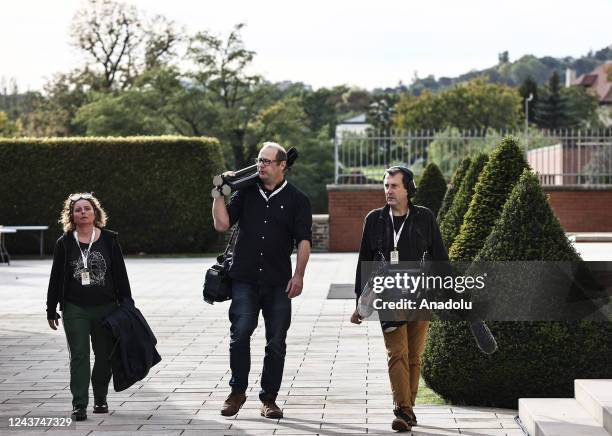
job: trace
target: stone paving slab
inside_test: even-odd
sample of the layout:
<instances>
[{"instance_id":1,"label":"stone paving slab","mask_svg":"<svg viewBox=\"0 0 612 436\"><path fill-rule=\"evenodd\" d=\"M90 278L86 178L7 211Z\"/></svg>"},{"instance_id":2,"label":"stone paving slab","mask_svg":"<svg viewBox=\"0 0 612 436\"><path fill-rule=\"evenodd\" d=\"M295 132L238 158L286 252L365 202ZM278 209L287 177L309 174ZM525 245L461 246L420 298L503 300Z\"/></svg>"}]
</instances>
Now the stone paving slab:
<instances>
[{"instance_id":1,"label":"stone paving slab","mask_svg":"<svg viewBox=\"0 0 612 436\"><path fill-rule=\"evenodd\" d=\"M356 327L348 322L355 305L353 300L326 300L330 283L349 283L353 280L356 254L312 254L306 276L304 294L293 301L292 325L289 332L284 378L277 401L286 414L283 420L268 420L259 415L258 387L265 343L263 322L261 318L252 340L252 370L247 402L236 417L224 418L218 412L229 391L229 337L228 304L206 305L201 298L201 275L213 259L152 259L128 258L127 265L135 300L156 334L162 362L153 368L145 379L123 392L109 391L109 415L92 415L70 431L54 430L43 434L80 435L271 435L339 435L390 434L393 416L384 345L379 325L370 321ZM68 355L64 332L49 330L45 318L45 297L51 262L47 260L16 260L9 266L0 266L0 435L41 435L41 429L14 431L8 429L8 418L20 416L70 416L70 402ZM515 410L419 404L416 409L420 424L412 430L412 435L522 435L514 420Z\"/></svg>"}]
</instances>

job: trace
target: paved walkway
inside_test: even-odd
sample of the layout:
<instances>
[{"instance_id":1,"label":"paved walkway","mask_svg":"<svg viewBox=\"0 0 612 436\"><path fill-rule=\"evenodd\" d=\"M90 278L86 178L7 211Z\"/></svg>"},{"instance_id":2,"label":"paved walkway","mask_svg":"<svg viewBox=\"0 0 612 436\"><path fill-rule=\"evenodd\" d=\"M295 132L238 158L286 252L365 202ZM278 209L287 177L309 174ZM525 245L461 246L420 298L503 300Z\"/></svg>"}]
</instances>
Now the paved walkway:
<instances>
[{"instance_id":1,"label":"paved walkway","mask_svg":"<svg viewBox=\"0 0 612 436\"><path fill-rule=\"evenodd\" d=\"M109 394L110 415L92 415L71 432L56 432L63 435L140 434L172 435L321 434L382 434L391 432L392 402L386 368L386 357L379 325L373 322L354 327L348 320L355 303L350 300L326 300L329 283L350 283L354 278L355 254L314 254L308 267L304 294L294 301L292 326L288 338L288 351L282 388L278 398L286 417L280 420L268 420L259 416L257 393L264 347L263 321L257 329L252 342L252 367L249 398L237 416L228 419L219 416L219 409L228 392L229 369L227 303L211 306L201 300L201 275L213 259L128 259L127 264L136 302L159 339L158 349L163 359L142 382L123 392ZM9 416L70 416L68 354L63 331L50 331L45 320L46 287L51 264L49 260L16 260L9 266L0 264L0 434L41 434L41 430L16 432L7 429ZM420 423L411 433L417 435L522 435L513 419L515 410L419 405L416 410Z\"/></svg>"}]
</instances>

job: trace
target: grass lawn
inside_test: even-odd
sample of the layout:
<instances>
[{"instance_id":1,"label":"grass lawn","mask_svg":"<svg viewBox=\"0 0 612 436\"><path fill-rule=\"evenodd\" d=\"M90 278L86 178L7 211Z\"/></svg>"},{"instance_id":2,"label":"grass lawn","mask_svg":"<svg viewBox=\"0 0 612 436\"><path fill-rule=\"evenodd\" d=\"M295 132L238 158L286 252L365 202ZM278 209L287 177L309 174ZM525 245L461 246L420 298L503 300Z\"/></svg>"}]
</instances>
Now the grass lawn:
<instances>
[{"instance_id":1,"label":"grass lawn","mask_svg":"<svg viewBox=\"0 0 612 436\"><path fill-rule=\"evenodd\" d=\"M422 405L444 405L448 403L439 396L432 390L426 385L422 377L421 378L419 384L419 389L417 394L416 403L417 406Z\"/></svg>"}]
</instances>

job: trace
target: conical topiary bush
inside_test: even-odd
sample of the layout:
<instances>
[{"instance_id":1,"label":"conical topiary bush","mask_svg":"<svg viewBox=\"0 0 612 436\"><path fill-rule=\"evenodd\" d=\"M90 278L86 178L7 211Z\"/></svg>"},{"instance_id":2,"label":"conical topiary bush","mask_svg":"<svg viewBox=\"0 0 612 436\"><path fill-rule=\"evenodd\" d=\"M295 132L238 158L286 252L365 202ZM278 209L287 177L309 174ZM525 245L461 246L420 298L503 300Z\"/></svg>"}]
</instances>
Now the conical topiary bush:
<instances>
[{"instance_id":1,"label":"conical topiary bush","mask_svg":"<svg viewBox=\"0 0 612 436\"><path fill-rule=\"evenodd\" d=\"M480 152L471 162L470 166L448 211L442 220L439 221L441 235L446 247L451 247L454 240L458 234L471 201L478 178L481 172L488 160L488 155Z\"/></svg>"},{"instance_id":2,"label":"conical topiary bush","mask_svg":"<svg viewBox=\"0 0 612 436\"><path fill-rule=\"evenodd\" d=\"M437 217L438 223L441 223L444 217L450 208L468 170L472 162L471 157L465 157L460 163L452 177L445 194L439 211Z\"/></svg>"},{"instance_id":3,"label":"conical topiary bush","mask_svg":"<svg viewBox=\"0 0 612 436\"><path fill-rule=\"evenodd\" d=\"M432 323L423 359L423 376L427 384L442 397L455 404L516 408L519 397L573 397L573 380L580 378L610 378L612 365L612 322L490 322L489 326L496 337L499 348L494 355L484 355L478 351L465 322L436 321ZM503 207L501 214L477 258L484 261L546 260L553 261L580 261L579 257L567 239L535 175L526 169Z\"/></svg>"},{"instance_id":4,"label":"conical topiary bush","mask_svg":"<svg viewBox=\"0 0 612 436\"><path fill-rule=\"evenodd\" d=\"M421 178L414 201L418 205L428 207L433 213L436 217L447 189L447 183L439 167L434 163L429 163L426 167Z\"/></svg>"},{"instance_id":5,"label":"conical topiary bush","mask_svg":"<svg viewBox=\"0 0 612 436\"><path fill-rule=\"evenodd\" d=\"M500 213L501 209L514 185L518 180L524 169L528 166L522 151L519 147L517 139L507 135L491 154L489 160L483 169L474 190L474 194L471 201L458 234L449 250L449 256L451 260L460 261L471 261L478 254Z\"/></svg>"}]
</instances>

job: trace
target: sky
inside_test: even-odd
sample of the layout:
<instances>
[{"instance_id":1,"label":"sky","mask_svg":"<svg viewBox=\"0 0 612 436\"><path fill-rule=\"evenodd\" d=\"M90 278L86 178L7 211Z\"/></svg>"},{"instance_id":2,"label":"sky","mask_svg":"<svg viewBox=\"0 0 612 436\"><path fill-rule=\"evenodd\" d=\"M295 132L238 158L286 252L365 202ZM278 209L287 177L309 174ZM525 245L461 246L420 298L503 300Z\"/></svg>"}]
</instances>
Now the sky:
<instances>
[{"instance_id":1,"label":"sky","mask_svg":"<svg viewBox=\"0 0 612 436\"><path fill-rule=\"evenodd\" d=\"M310 0L306 2L271 0L227 0L223 1L165 0L126 0L148 15L162 14L190 33L205 29L221 36L226 35L237 22L247 23L242 35L247 48L257 52L251 69L271 81L301 81L316 88L344 84L370 89L411 83L415 75L454 76L476 69L486 68L496 64L498 53L508 50L512 61L528 53L536 56L577 57L612 44L612 0L592 0L585 3L563 0L515 0L511 2L491 0L368 0ZM69 27L75 12L87 3L80 0L22 0L2 2L0 9L0 81L15 78L21 90L37 90L56 73L84 65L86 58L70 44Z\"/></svg>"}]
</instances>

